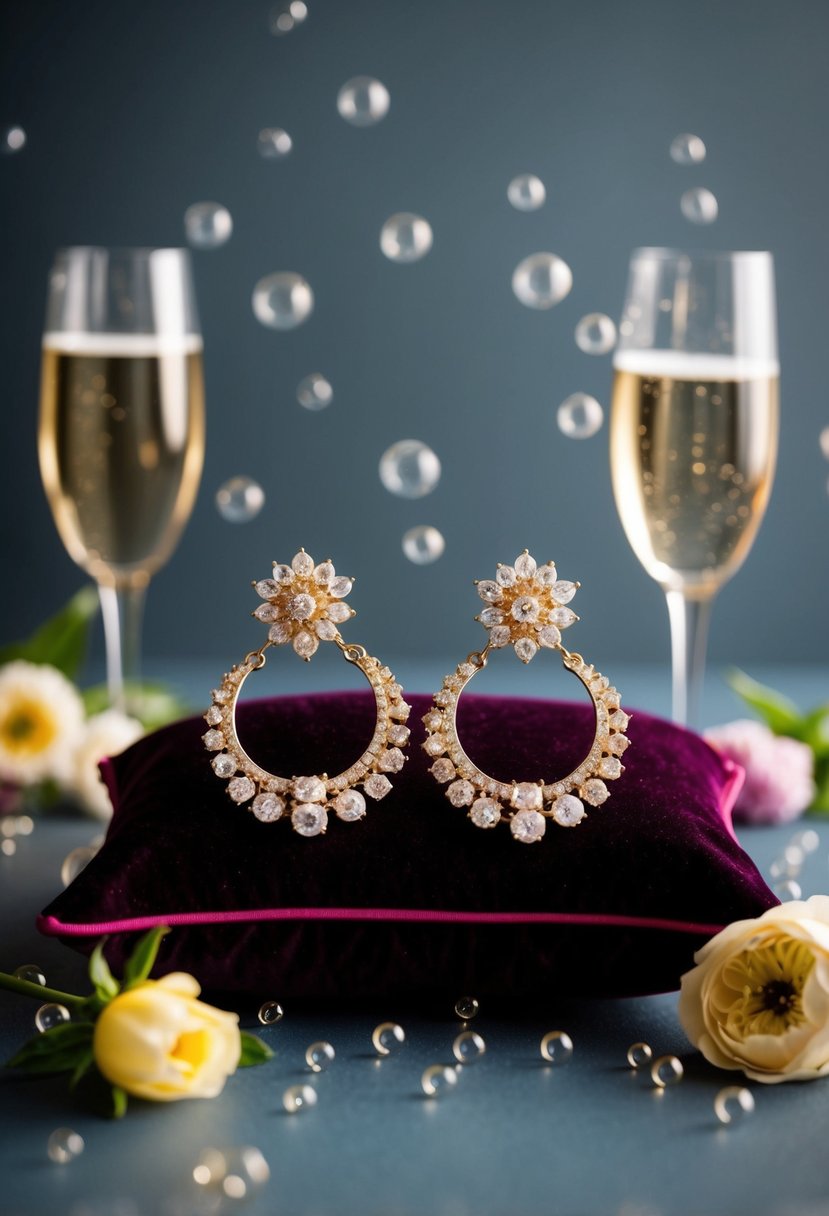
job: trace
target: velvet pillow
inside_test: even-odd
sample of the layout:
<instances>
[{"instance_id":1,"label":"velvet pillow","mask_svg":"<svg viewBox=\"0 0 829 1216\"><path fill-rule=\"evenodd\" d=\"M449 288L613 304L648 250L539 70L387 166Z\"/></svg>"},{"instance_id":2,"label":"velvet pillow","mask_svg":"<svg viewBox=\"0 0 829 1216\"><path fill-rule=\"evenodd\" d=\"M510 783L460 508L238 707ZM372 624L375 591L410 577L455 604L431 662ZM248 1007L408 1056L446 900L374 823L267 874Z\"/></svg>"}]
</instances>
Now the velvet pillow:
<instances>
[{"instance_id":1,"label":"velvet pillow","mask_svg":"<svg viewBox=\"0 0 829 1216\"><path fill-rule=\"evenodd\" d=\"M574 829L550 825L541 843L516 843L505 826L481 831L448 801L429 773L420 719L430 706L429 697L412 695L410 759L383 802L370 802L364 821L346 824L331 816L327 835L304 839L284 821L264 824L230 801L202 743L203 719L184 720L145 738L103 766L116 811L101 852L39 918L39 928L88 952L100 934L113 934L110 951L116 962L128 952L135 934L161 922L175 927L162 946L159 969L192 971L207 991L296 999L444 1001L464 992L528 997L638 994L674 989L701 944L730 920L757 916L777 901L732 833L730 814L743 774L696 735L644 713L633 714L623 776L611 785L612 797ZM552 779L576 766L592 742L594 717L590 705L467 695L459 707L459 729L469 756L500 780ZM269 771L288 775L341 770L360 755L372 733L375 705L371 693L333 693L247 702L237 707L238 732L248 752Z\"/></svg>"}]
</instances>

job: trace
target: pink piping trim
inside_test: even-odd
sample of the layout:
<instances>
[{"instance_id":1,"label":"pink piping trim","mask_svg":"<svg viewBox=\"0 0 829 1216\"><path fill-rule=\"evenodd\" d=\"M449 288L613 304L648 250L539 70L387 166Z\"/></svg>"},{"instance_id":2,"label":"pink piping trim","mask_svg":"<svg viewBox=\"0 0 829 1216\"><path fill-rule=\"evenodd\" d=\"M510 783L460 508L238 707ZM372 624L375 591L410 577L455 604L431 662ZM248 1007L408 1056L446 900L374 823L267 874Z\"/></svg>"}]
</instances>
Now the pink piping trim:
<instances>
[{"instance_id":1,"label":"pink piping trim","mask_svg":"<svg viewBox=\"0 0 829 1216\"><path fill-rule=\"evenodd\" d=\"M724 765L729 775L720 796L719 809L724 825L735 842L739 843L732 821L733 810L745 780L745 769L734 761L728 758L724 758Z\"/></svg>"},{"instance_id":2,"label":"pink piping trim","mask_svg":"<svg viewBox=\"0 0 829 1216\"><path fill-rule=\"evenodd\" d=\"M615 926L685 932L689 934L710 936L720 931L724 925L676 921L671 919L610 914L588 914L541 912L480 912L422 909L346 908L311 907L243 910L226 912L198 912L143 916L90 923L65 923L52 916L38 916L36 925L42 934L56 936L84 936L146 930L161 925L178 926L273 921L387 921L416 923L504 924L559 924L589 926Z\"/></svg>"}]
</instances>

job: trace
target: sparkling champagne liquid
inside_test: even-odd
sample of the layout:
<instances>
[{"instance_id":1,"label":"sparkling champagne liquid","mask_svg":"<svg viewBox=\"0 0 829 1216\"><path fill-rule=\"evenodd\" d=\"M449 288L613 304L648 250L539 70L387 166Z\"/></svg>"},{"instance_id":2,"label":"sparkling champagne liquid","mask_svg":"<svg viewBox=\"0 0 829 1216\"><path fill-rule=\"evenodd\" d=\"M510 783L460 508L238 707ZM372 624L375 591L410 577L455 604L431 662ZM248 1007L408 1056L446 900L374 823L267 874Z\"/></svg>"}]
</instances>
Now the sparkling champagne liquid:
<instances>
[{"instance_id":1,"label":"sparkling champagne liquid","mask_svg":"<svg viewBox=\"0 0 829 1216\"><path fill-rule=\"evenodd\" d=\"M718 356L690 355L665 351L621 352L616 356L610 433L611 469L616 505L630 544L649 574L668 590L679 590L691 598L706 598L734 574L747 556L766 508L775 469L778 432L778 366L774 363Z\"/></svg>"},{"instance_id":2,"label":"sparkling champagne liquid","mask_svg":"<svg viewBox=\"0 0 829 1216\"><path fill-rule=\"evenodd\" d=\"M110 585L144 583L169 557L190 514L200 479L204 452L204 401L200 338L191 335L167 342L150 335L78 335L48 334L44 337L38 445L41 473L59 533L71 557L97 581Z\"/></svg>"}]
</instances>

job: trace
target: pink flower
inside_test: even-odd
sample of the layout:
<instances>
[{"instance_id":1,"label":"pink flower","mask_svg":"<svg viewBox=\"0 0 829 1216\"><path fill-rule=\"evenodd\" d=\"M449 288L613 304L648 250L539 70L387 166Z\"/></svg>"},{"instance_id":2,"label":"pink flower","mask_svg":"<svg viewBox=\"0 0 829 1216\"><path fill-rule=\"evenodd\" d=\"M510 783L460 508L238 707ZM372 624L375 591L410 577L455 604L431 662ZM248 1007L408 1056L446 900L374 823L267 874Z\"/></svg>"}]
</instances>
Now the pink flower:
<instances>
[{"instance_id":1,"label":"pink flower","mask_svg":"<svg viewBox=\"0 0 829 1216\"><path fill-rule=\"evenodd\" d=\"M797 818L812 802L815 792L812 751L807 744L786 736L776 736L765 724L752 720L738 720L705 731L705 739L719 752L745 768L746 779L735 806L735 816L749 823L762 824L781 824Z\"/></svg>"}]
</instances>

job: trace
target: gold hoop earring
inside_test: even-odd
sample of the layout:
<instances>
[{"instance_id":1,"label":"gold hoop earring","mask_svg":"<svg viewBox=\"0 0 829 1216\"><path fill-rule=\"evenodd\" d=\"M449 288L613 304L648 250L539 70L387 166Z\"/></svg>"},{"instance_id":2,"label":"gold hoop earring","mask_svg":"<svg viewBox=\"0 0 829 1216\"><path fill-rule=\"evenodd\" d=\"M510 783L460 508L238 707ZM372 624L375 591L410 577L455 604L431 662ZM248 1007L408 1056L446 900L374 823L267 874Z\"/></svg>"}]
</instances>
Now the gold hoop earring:
<instances>
[{"instance_id":1,"label":"gold hoop earring","mask_svg":"<svg viewBox=\"0 0 829 1216\"><path fill-rule=\"evenodd\" d=\"M579 619L568 605L581 584L559 579L553 562L540 567L526 549L511 566L498 564L495 580L475 581L480 598L488 605L476 618L490 634L485 648L471 653L444 681L431 709L422 719L429 735L422 746L434 761L430 769L436 781L447 785L446 796L453 806L468 809L468 816L478 828L487 829L508 821L513 837L524 844L541 841L549 819L563 827L575 827L586 818L585 803L599 807L611 795L606 782L618 779L624 771L620 758L630 744L625 732L631 717L622 710L619 692L579 654L570 652L561 645L561 631ZM457 708L462 692L477 673L485 667L492 651L510 646L525 665L543 648L560 651L565 668L577 677L589 693L595 712L595 737L586 758L569 774L550 783L543 780L502 782L488 775L468 757L458 737Z\"/></svg>"},{"instance_id":2,"label":"gold hoop earring","mask_svg":"<svg viewBox=\"0 0 829 1216\"><path fill-rule=\"evenodd\" d=\"M240 665L234 666L212 693L212 704L204 716L209 728L202 738L207 751L216 753L211 762L215 775L228 782L227 792L232 801L247 808L264 824L289 817L295 831L306 838L326 833L329 811L345 822L357 822L366 814L366 797L380 801L393 788L387 774L400 772L406 759L401 749L408 744L410 730L405 724L411 711L391 670L367 652L364 646L344 643L337 627L357 614L343 602L352 589L353 579L337 576L330 559L317 565L304 549L295 555L290 566L274 562L272 577L252 583L262 602L251 615L269 626L268 638L261 647L248 653ZM236 725L236 707L241 688L251 673L265 666L267 649L290 643L296 655L309 662L322 642L335 642L345 660L360 669L375 695L376 725L368 749L349 767L332 778L325 774L284 777L271 773L252 760L239 741Z\"/></svg>"}]
</instances>

